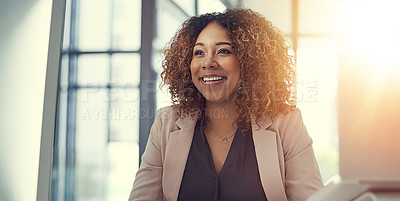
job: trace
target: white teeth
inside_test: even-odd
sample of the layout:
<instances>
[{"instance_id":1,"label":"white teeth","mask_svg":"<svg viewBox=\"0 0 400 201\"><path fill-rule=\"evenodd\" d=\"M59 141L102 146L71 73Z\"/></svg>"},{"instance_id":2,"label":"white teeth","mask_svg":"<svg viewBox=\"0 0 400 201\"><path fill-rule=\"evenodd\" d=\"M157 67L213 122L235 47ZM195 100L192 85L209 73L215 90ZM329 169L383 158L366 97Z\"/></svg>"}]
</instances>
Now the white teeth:
<instances>
[{"instance_id":1,"label":"white teeth","mask_svg":"<svg viewBox=\"0 0 400 201\"><path fill-rule=\"evenodd\" d=\"M201 79L205 82L209 82L214 81L221 80L224 78L222 77L204 77Z\"/></svg>"}]
</instances>

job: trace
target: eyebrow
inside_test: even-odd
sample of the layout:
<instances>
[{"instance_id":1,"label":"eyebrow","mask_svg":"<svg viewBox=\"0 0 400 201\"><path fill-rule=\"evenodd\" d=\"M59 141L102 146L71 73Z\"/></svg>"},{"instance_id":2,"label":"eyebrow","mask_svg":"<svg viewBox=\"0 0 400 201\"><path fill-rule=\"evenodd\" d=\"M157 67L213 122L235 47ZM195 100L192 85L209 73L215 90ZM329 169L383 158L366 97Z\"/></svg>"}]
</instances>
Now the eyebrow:
<instances>
[{"instance_id":1,"label":"eyebrow","mask_svg":"<svg viewBox=\"0 0 400 201\"><path fill-rule=\"evenodd\" d=\"M228 42L218 42L217 41L216 46L225 45L232 46L232 44ZM200 43L196 43L195 46L205 46L204 43L198 42Z\"/></svg>"}]
</instances>

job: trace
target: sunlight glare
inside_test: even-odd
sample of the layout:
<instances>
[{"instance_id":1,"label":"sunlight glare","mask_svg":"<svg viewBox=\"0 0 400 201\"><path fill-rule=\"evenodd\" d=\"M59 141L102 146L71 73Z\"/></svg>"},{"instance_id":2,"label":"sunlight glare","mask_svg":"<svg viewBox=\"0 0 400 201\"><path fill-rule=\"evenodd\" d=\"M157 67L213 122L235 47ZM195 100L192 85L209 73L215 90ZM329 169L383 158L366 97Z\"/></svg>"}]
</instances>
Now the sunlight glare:
<instances>
[{"instance_id":1,"label":"sunlight glare","mask_svg":"<svg viewBox=\"0 0 400 201\"><path fill-rule=\"evenodd\" d=\"M400 19L400 12L396 9L400 7L400 1L392 0L385 0L381 1L375 0L370 0L364 1L356 0L345 4L341 7L342 13L340 17L341 26L338 34L341 40L341 47L356 52L374 65L373 72L376 77L386 77L394 68L400 64L399 50L400 40L400 27L396 19Z\"/></svg>"}]
</instances>

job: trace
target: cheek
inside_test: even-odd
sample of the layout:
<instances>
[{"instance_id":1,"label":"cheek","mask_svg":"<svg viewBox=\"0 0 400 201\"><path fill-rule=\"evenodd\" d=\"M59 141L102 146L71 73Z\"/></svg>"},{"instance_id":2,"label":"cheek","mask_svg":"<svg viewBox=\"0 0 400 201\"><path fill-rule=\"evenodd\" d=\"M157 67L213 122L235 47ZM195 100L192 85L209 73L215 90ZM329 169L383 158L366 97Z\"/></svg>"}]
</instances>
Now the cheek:
<instances>
[{"instance_id":1,"label":"cheek","mask_svg":"<svg viewBox=\"0 0 400 201\"><path fill-rule=\"evenodd\" d=\"M228 66L230 67L229 71L233 74L230 75L236 78L240 78L240 63L235 59L236 60L232 60L230 61Z\"/></svg>"},{"instance_id":2,"label":"cheek","mask_svg":"<svg viewBox=\"0 0 400 201\"><path fill-rule=\"evenodd\" d=\"M197 69L195 64L192 60L190 67L191 78L193 82L196 86L197 82L196 84L196 77L199 77L197 76L198 72L198 69Z\"/></svg>"},{"instance_id":3,"label":"cheek","mask_svg":"<svg viewBox=\"0 0 400 201\"><path fill-rule=\"evenodd\" d=\"M198 62L196 62L192 60L190 67L191 75L194 76L192 75L197 75L199 71L200 68L199 67Z\"/></svg>"}]
</instances>

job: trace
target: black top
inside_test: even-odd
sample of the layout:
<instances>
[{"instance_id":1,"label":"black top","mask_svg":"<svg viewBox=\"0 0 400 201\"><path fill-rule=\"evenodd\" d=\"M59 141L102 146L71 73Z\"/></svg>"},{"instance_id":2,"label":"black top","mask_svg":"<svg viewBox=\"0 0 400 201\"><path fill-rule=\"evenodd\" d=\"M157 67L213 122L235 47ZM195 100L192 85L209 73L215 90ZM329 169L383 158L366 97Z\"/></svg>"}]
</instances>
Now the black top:
<instances>
[{"instance_id":1,"label":"black top","mask_svg":"<svg viewBox=\"0 0 400 201\"><path fill-rule=\"evenodd\" d=\"M259 174L252 134L251 130L243 134L239 128L236 132L226 159L224 164L218 176L214 164L209 145L203 130L203 117L197 121L192 142L185 169L178 197L178 201L260 201L266 201L267 199L262 186Z\"/></svg>"}]
</instances>

